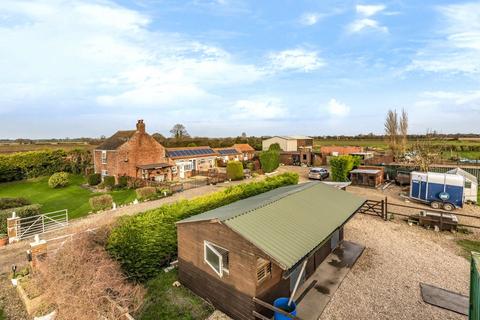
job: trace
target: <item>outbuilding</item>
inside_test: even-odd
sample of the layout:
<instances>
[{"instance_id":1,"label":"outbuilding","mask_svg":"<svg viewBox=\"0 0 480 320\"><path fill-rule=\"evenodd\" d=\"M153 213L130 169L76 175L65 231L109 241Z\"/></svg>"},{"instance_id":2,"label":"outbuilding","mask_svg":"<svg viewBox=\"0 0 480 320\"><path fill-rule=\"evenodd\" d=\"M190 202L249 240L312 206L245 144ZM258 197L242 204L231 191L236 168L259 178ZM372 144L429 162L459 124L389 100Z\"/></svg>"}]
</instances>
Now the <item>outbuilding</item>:
<instances>
[{"instance_id":1,"label":"outbuilding","mask_svg":"<svg viewBox=\"0 0 480 320\"><path fill-rule=\"evenodd\" d=\"M448 174L455 174L464 177L464 193L465 201L468 202L477 203L478 189L478 180L475 176L460 168L456 168L451 170L447 171Z\"/></svg>"},{"instance_id":2,"label":"outbuilding","mask_svg":"<svg viewBox=\"0 0 480 320\"><path fill-rule=\"evenodd\" d=\"M383 168L379 167L360 167L351 171L350 172L350 179L353 185L364 186L369 187L376 188L381 185L384 181L384 173Z\"/></svg>"},{"instance_id":3,"label":"outbuilding","mask_svg":"<svg viewBox=\"0 0 480 320\"><path fill-rule=\"evenodd\" d=\"M283 187L212 210L183 220L177 223L179 280L184 285L234 319L255 319L254 312L270 317L270 311L255 303L254 297L270 304L279 297L289 297L296 286L302 283L312 275L320 264L343 240L343 226L366 201L355 195L318 182L311 182L303 184Z\"/></svg>"}]
</instances>

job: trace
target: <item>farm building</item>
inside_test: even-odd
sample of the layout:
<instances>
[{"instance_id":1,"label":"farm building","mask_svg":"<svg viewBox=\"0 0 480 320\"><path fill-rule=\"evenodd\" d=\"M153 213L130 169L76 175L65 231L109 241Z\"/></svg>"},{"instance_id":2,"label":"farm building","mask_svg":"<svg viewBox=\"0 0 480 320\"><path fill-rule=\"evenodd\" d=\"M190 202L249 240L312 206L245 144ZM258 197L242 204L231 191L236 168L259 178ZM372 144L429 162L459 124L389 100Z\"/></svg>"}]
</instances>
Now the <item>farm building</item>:
<instances>
[{"instance_id":1,"label":"farm building","mask_svg":"<svg viewBox=\"0 0 480 320\"><path fill-rule=\"evenodd\" d=\"M384 172L382 167L371 167L364 166L350 171L350 179L353 185L363 186L376 188L381 185L384 181Z\"/></svg>"},{"instance_id":2,"label":"farm building","mask_svg":"<svg viewBox=\"0 0 480 320\"><path fill-rule=\"evenodd\" d=\"M245 161L252 160L255 154L255 149L248 144L234 144L233 147L241 153L242 153L243 159Z\"/></svg>"},{"instance_id":3,"label":"farm building","mask_svg":"<svg viewBox=\"0 0 480 320\"><path fill-rule=\"evenodd\" d=\"M118 131L112 136L104 141L101 145L96 148L93 153L94 171L104 176L113 176L117 179L121 176L126 176L140 178L147 180L163 181L172 179L172 170L173 164L166 156L165 148L146 132L144 120L138 120L136 126L136 130Z\"/></svg>"},{"instance_id":4,"label":"farm building","mask_svg":"<svg viewBox=\"0 0 480 320\"><path fill-rule=\"evenodd\" d=\"M280 147L282 151L287 152L296 152L302 150L308 150L313 151L313 138L306 136L276 136L262 141L262 150L268 150L271 145L277 143Z\"/></svg>"},{"instance_id":5,"label":"farm building","mask_svg":"<svg viewBox=\"0 0 480 320\"><path fill-rule=\"evenodd\" d=\"M167 157L173 161L175 165L173 172L174 178L178 178L182 179L190 177L195 174L196 171L208 171L208 170L216 167L216 160L219 155L219 153L207 146L200 146L198 147L191 147L169 148L166 149Z\"/></svg>"},{"instance_id":6,"label":"farm building","mask_svg":"<svg viewBox=\"0 0 480 320\"><path fill-rule=\"evenodd\" d=\"M324 165L329 164L329 158L334 157L342 155L347 155L357 153L361 153L363 152L363 148L358 146L321 146L320 151L317 158L320 161L315 165Z\"/></svg>"},{"instance_id":7,"label":"farm building","mask_svg":"<svg viewBox=\"0 0 480 320\"><path fill-rule=\"evenodd\" d=\"M460 168L456 168L451 170L447 171L448 174L455 174L464 177L464 193L465 201L477 203L478 185L478 179L473 175Z\"/></svg>"},{"instance_id":8,"label":"farm building","mask_svg":"<svg viewBox=\"0 0 480 320\"><path fill-rule=\"evenodd\" d=\"M271 304L279 297L289 297L293 290L298 279L300 284L310 278L322 262L343 240L343 226L364 203L364 199L319 182L312 182L298 185L283 187L206 212L183 220L177 223L179 273L179 279L181 283L234 319L255 319L253 312L257 312L267 317L271 316L268 310L255 303L254 297Z\"/></svg>"}]
</instances>

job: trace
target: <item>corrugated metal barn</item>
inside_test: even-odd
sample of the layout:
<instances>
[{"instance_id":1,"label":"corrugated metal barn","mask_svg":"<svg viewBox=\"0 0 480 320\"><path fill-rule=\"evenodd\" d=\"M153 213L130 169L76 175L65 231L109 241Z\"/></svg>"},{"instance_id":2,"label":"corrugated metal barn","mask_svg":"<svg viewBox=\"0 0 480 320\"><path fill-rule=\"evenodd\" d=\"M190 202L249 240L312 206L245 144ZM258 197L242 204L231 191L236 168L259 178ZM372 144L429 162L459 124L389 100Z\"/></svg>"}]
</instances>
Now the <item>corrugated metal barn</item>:
<instances>
[{"instance_id":1,"label":"corrugated metal barn","mask_svg":"<svg viewBox=\"0 0 480 320\"><path fill-rule=\"evenodd\" d=\"M234 319L254 319L253 311L270 316L268 311L252 302L254 297L259 298L269 303L280 297L288 297L293 289L300 267L306 262L304 280L314 273L317 267L343 240L343 226L366 201L354 195L324 184L315 182L280 188L177 222L178 236L179 278L181 283Z\"/></svg>"}]
</instances>

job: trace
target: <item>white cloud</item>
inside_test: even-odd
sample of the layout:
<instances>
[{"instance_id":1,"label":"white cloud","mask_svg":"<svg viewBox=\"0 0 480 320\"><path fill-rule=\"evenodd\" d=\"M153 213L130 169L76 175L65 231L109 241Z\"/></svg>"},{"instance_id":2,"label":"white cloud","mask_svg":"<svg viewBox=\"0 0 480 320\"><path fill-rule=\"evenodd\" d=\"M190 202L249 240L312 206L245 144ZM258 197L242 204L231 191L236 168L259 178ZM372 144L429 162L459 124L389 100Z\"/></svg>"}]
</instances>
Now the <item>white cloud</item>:
<instances>
[{"instance_id":1,"label":"white cloud","mask_svg":"<svg viewBox=\"0 0 480 320\"><path fill-rule=\"evenodd\" d=\"M264 120L275 119L280 118L286 116L287 112L287 108L283 106L280 100L276 98L267 97L265 98L259 98L247 100L239 100L235 102L232 108L232 118L237 119L249 119L253 121L258 120Z\"/></svg>"},{"instance_id":2,"label":"white cloud","mask_svg":"<svg viewBox=\"0 0 480 320\"><path fill-rule=\"evenodd\" d=\"M333 116L343 117L348 115L350 112L350 107L345 104L340 102L333 98L327 103L328 112Z\"/></svg>"},{"instance_id":3,"label":"white cloud","mask_svg":"<svg viewBox=\"0 0 480 320\"><path fill-rule=\"evenodd\" d=\"M452 92L454 91L429 91L423 92L420 96L420 100L415 104L418 106L424 106L435 107L439 106L450 107L450 112L457 112L461 109L466 110L473 110L480 111L480 91L474 91Z\"/></svg>"},{"instance_id":4,"label":"white cloud","mask_svg":"<svg viewBox=\"0 0 480 320\"><path fill-rule=\"evenodd\" d=\"M425 48L419 50L406 71L421 70L431 72L446 72L455 73L476 74L480 73L480 2L467 3L443 6L437 8L443 19L443 25L437 33L434 33L435 39L432 39Z\"/></svg>"},{"instance_id":5,"label":"white cloud","mask_svg":"<svg viewBox=\"0 0 480 320\"><path fill-rule=\"evenodd\" d=\"M382 11L386 9L385 5L357 5L356 8L357 13L366 17L368 17L373 16Z\"/></svg>"},{"instance_id":6,"label":"white cloud","mask_svg":"<svg viewBox=\"0 0 480 320\"><path fill-rule=\"evenodd\" d=\"M389 29L376 20L372 18L386 9L385 5L356 5L357 18L347 26L347 31L350 33L357 33L366 30L370 29L379 31L383 33L388 33Z\"/></svg>"},{"instance_id":7,"label":"white cloud","mask_svg":"<svg viewBox=\"0 0 480 320\"><path fill-rule=\"evenodd\" d=\"M309 12L311 13L306 13L301 16L300 18L300 22L301 24L306 26L310 26L314 25L319 22L319 20L323 17L321 14L313 12Z\"/></svg>"},{"instance_id":8,"label":"white cloud","mask_svg":"<svg viewBox=\"0 0 480 320\"><path fill-rule=\"evenodd\" d=\"M310 51L303 49L297 48L299 49L291 49L278 52L270 53L268 56L272 69L276 71L295 71L310 72L318 69L324 66L325 62L319 57L318 52L314 51Z\"/></svg>"},{"instance_id":9,"label":"white cloud","mask_svg":"<svg viewBox=\"0 0 480 320\"><path fill-rule=\"evenodd\" d=\"M150 31L150 17L133 10L102 0L57 2L47 1L26 2L2 0L0 4L0 71L0 102L28 100L24 105L38 105L39 99L51 100L66 105L79 100L110 106L164 107L172 103L191 102L202 106L202 100L216 98L212 92L223 86L253 83L267 74L255 65L238 63L232 55L221 48L189 39L179 34ZM0 103L0 112L7 107Z\"/></svg>"}]
</instances>

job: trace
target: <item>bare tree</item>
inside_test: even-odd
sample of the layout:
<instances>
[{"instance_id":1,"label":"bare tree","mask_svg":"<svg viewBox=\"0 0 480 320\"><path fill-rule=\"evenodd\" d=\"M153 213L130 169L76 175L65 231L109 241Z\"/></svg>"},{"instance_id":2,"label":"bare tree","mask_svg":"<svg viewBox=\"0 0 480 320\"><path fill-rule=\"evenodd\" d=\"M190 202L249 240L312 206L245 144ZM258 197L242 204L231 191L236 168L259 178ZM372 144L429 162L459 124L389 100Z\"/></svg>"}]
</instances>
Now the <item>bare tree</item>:
<instances>
[{"instance_id":1,"label":"bare tree","mask_svg":"<svg viewBox=\"0 0 480 320\"><path fill-rule=\"evenodd\" d=\"M408 132L408 114L405 109L402 109L401 117L399 123L399 129L401 137L400 146L400 150L403 155L404 155L407 150L408 138L407 140Z\"/></svg>"},{"instance_id":2,"label":"bare tree","mask_svg":"<svg viewBox=\"0 0 480 320\"><path fill-rule=\"evenodd\" d=\"M437 163L441 158L443 147L438 145L434 144L433 140L429 139L427 134L426 138L421 140L417 140L411 148L412 160L416 166L418 166L420 171L428 172L431 165Z\"/></svg>"},{"instance_id":3,"label":"bare tree","mask_svg":"<svg viewBox=\"0 0 480 320\"><path fill-rule=\"evenodd\" d=\"M170 131L170 132L174 138L180 140L184 138L186 138L190 136L187 131L184 125L182 124L175 124L171 130Z\"/></svg>"},{"instance_id":4,"label":"bare tree","mask_svg":"<svg viewBox=\"0 0 480 320\"><path fill-rule=\"evenodd\" d=\"M394 157L395 159L398 155L398 136L399 128L398 115L396 111L397 110L389 110L387 114L387 115L384 126L385 128L385 134L387 142L391 150Z\"/></svg>"}]
</instances>

